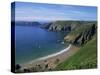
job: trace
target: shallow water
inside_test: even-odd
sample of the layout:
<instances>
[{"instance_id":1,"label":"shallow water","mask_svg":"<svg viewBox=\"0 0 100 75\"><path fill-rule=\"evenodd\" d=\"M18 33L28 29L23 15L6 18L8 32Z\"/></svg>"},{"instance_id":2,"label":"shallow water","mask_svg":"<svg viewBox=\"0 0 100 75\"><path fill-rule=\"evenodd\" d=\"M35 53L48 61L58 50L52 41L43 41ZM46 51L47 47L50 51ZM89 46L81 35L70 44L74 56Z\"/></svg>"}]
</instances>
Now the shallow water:
<instances>
[{"instance_id":1,"label":"shallow water","mask_svg":"<svg viewBox=\"0 0 100 75\"><path fill-rule=\"evenodd\" d=\"M61 51L61 50L66 48L68 44L67 43L63 44L61 44L61 40L62 42L64 37L67 33L68 32L64 33L66 32L54 32L43 29L39 27L33 26L19 26L19 25L17 26L16 24L15 29L15 36L16 36L15 40L16 44L16 48L14 49L16 49L16 53L14 54L16 54L15 63L20 63L18 64L23 63L33 60L34 60L38 58L46 56L50 54L55 53L59 51Z\"/></svg>"}]
</instances>

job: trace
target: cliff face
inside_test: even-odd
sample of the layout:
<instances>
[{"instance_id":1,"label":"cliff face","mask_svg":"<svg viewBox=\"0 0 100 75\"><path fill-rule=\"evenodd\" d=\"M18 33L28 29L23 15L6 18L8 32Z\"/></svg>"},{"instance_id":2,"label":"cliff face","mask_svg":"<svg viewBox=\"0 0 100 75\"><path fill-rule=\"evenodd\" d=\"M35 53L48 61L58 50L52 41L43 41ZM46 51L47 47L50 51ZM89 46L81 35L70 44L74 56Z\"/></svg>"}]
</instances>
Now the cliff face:
<instances>
[{"instance_id":1,"label":"cliff face","mask_svg":"<svg viewBox=\"0 0 100 75\"><path fill-rule=\"evenodd\" d=\"M67 32L68 30L69 34L68 35L64 37L64 40L71 43L75 45L80 45L84 44L91 39L94 35L95 33L96 35L96 30L97 22L95 21L56 21L54 22L45 24L43 28L48 29L50 31L66 31Z\"/></svg>"},{"instance_id":2,"label":"cliff face","mask_svg":"<svg viewBox=\"0 0 100 75\"><path fill-rule=\"evenodd\" d=\"M89 26L87 25L87 26L85 25L85 27L83 26L80 28L80 29L77 28L77 31L73 31L73 34L69 33L69 35L65 37L65 40L71 42L72 44L74 44L74 45L82 45L88 42L89 40L91 40L93 36L96 35L96 24L89 25ZM81 29L81 28L83 28ZM83 29L83 30L82 30ZM74 34L75 33L75 34Z\"/></svg>"},{"instance_id":3,"label":"cliff face","mask_svg":"<svg viewBox=\"0 0 100 75\"><path fill-rule=\"evenodd\" d=\"M48 29L48 30L53 31L70 31L74 29L75 29L75 27L79 25L79 22L76 22L72 21L74 22L68 21L55 21L57 22L53 22Z\"/></svg>"},{"instance_id":4,"label":"cliff face","mask_svg":"<svg viewBox=\"0 0 100 75\"><path fill-rule=\"evenodd\" d=\"M96 27L94 23L88 30L86 30L78 35L75 39L74 38L73 44L77 44L81 45L86 43L87 42L92 39L92 38L96 32Z\"/></svg>"},{"instance_id":5,"label":"cliff face","mask_svg":"<svg viewBox=\"0 0 100 75\"><path fill-rule=\"evenodd\" d=\"M83 25L89 25L97 22L84 21L56 21L54 22L45 24L45 25L41 27L47 29L50 31L70 31L74 30Z\"/></svg>"}]
</instances>

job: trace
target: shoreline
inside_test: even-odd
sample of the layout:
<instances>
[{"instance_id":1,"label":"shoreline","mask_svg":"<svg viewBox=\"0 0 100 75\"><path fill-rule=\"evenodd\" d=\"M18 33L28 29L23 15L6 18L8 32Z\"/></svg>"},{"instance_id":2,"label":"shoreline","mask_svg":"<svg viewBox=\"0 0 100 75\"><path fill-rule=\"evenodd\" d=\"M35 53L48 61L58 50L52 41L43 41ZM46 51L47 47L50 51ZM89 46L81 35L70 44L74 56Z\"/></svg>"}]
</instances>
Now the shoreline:
<instances>
[{"instance_id":1,"label":"shoreline","mask_svg":"<svg viewBox=\"0 0 100 75\"><path fill-rule=\"evenodd\" d=\"M59 55L69 50L70 50L71 44L68 44L70 45L66 48L62 50L55 53L50 54L46 56L41 57L34 60L30 61L26 63L23 63L26 64L32 64L36 62L48 59ZM22 64L22 65L23 65L23 64Z\"/></svg>"},{"instance_id":2,"label":"shoreline","mask_svg":"<svg viewBox=\"0 0 100 75\"><path fill-rule=\"evenodd\" d=\"M67 51L70 50L71 45L71 43L68 47L58 52L45 56L38 59L39 60L46 60L46 59L54 57Z\"/></svg>"},{"instance_id":3,"label":"shoreline","mask_svg":"<svg viewBox=\"0 0 100 75\"><path fill-rule=\"evenodd\" d=\"M71 43L68 47L58 52L52 54L46 55L48 56L41 57L30 62L32 62L33 63L39 61L48 59L59 55L69 50L70 50L71 45Z\"/></svg>"},{"instance_id":4,"label":"shoreline","mask_svg":"<svg viewBox=\"0 0 100 75\"><path fill-rule=\"evenodd\" d=\"M47 64L48 64L48 68L55 68L57 65L58 64L66 60L71 56L77 52L78 50L78 48L70 44L68 44L70 45L66 48L58 52L45 56L37 59L24 64L21 64L22 68L24 69L25 68L30 69L35 66L38 65L42 65L43 67ZM57 62L55 61L60 60ZM55 62L56 62L56 63L55 64Z\"/></svg>"}]
</instances>

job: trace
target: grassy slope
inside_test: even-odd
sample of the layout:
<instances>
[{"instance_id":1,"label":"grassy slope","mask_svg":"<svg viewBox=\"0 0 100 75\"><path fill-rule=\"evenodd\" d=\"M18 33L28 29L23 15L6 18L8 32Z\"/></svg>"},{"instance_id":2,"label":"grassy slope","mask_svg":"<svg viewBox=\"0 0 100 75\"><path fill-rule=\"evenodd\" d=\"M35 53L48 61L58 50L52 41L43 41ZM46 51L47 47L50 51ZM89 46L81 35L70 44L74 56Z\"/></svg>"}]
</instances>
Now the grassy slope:
<instances>
[{"instance_id":1,"label":"grassy slope","mask_svg":"<svg viewBox=\"0 0 100 75\"><path fill-rule=\"evenodd\" d=\"M59 64L56 68L56 69L61 70L69 69L67 70L72 69L81 69L92 68L96 68L97 66L97 56L96 43L96 38L94 38L91 40L86 44L82 47L81 46L79 52L75 54L75 55L71 57L67 60L64 62Z\"/></svg>"},{"instance_id":2,"label":"grassy slope","mask_svg":"<svg viewBox=\"0 0 100 75\"><path fill-rule=\"evenodd\" d=\"M87 25L79 25L79 27L78 25L76 29L71 31L68 35L63 38L67 41L75 39L79 34L87 30L91 27L91 25L85 26Z\"/></svg>"}]
</instances>

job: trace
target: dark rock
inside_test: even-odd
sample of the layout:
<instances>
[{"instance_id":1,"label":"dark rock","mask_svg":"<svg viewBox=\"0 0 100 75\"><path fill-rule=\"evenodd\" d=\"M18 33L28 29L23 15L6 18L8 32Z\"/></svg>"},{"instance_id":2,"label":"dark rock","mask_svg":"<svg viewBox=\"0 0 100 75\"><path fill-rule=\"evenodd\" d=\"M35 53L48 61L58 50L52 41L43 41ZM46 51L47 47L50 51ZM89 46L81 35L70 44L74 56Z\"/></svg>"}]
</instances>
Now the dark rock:
<instances>
[{"instance_id":1,"label":"dark rock","mask_svg":"<svg viewBox=\"0 0 100 75\"><path fill-rule=\"evenodd\" d=\"M75 30L75 34L77 35L72 36L72 39L70 40L69 41L74 44L77 45L82 45L86 43L88 42L86 41L89 41L93 36L96 32L96 25L97 25L96 21L54 21L56 22L48 23L45 25L44 24L44 28L49 30L50 31L54 31L61 32L62 31L71 33L73 30L73 35ZM82 30L80 30L81 27ZM73 38L74 37L76 38Z\"/></svg>"},{"instance_id":2,"label":"dark rock","mask_svg":"<svg viewBox=\"0 0 100 75\"><path fill-rule=\"evenodd\" d=\"M60 59L56 59L55 62L55 64L59 63Z\"/></svg>"},{"instance_id":3,"label":"dark rock","mask_svg":"<svg viewBox=\"0 0 100 75\"><path fill-rule=\"evenodd\" d=\"M48 68L49 65L47 64L46 63L45 68Z\"/></svg>"},{"instance_id":4,"label":"dark rock","mask_svg":"<svg viewBox=\"0 0 100 75\"><path fill-rule=\"evenodd\" d=\"M21 66L18 64L16 64L15 69L17 70L21 69Z\"/></svg>"},{"instance_id":5,"label":"dark rock","mask_svg":"<svg viewBox=\"0 0 100 75\"><path fill-rule=\"evenodd\" d=\"M94 23L91 27L86 30L83 30L85 31L81 33L74 39L73 44L78 45L82 45L86 43L87 41L91 40L93 36L96 32L96 27Z\"/></svg>"},{"instance_id":6,"label":"dark rock","mask_svg":"<svg viewBox=\"0 0 100 75\"><path fill-rule=\"evenodd\" d=\"M30 70L28 69L24 69L24 72L30 72Z\"/></svg>"},{"instance_id":7,"label":"dark rock","mask_svg":"<svg viewBox=\"0 0 100 75\"><path fill-rule=\"evenodd\" d=\"M47 23L42 26L42 28L48 29L50 31L71 31L77 29L77 27L79 27L83 25L90 25L94 23L95 25L96 23L96 21L54 21L56 22Z\"/></svg>"},{"instance_id":8,"label":"dark rock","mask_svg":"<svg viewBox=\"0 0 100 75\"><path fill-rule=\"evenodd\" d=\"M81 39L82 33L78 35L73 42L73 44L79 44L79 41L78 41L80 37Z\"/></svg>"},{"instance_id":9,"label":"dark rock","mask_svg":"<svg viewBox=\"0 0 100 75\"><path fill-rule=\"evenodd\" d=\"M67 26L66 28L65 26L63 31L71 31L71 26Z\"/></svg>"}]
</instances>

